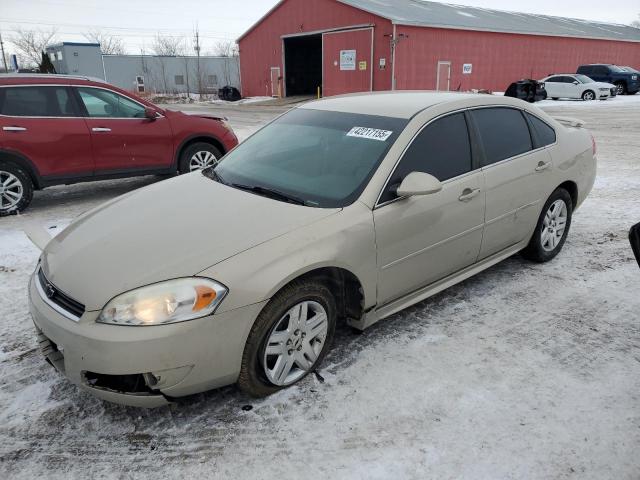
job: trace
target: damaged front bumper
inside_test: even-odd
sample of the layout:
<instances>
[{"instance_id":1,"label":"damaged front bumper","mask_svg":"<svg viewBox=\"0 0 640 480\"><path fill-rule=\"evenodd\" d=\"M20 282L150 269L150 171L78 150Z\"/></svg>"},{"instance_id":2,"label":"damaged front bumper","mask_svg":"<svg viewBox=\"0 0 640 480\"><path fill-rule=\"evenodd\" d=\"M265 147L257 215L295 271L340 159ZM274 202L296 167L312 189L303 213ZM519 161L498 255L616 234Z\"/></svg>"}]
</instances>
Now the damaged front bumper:
<instances>
[{"instance_id":1,"label":"damaged front bumper","mask_svg":"<svg viewBox=\"0 0 640 480\"><path fill-rule=\"evenodd\" d=\"M110 402L139 407L156 407L168 404L174 398L192 394L234 383L238 377L243 350L250 328L265 302L182 323L148 327L128 327L95 323L99 312L85 312L77 322L63 316L42 299L32 276L29 288L29 303L41 350L48 362L75 384L94 395Z\"/></svg>"}]
</instances>

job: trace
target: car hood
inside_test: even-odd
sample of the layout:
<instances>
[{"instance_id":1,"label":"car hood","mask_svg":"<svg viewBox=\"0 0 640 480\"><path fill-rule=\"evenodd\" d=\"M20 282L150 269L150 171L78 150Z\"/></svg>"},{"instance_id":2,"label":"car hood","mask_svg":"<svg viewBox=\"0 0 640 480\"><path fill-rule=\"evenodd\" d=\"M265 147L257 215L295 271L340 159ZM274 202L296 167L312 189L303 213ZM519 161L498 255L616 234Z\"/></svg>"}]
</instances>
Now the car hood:
<instances>
[{"instance_id":1,"label":"car hood","mask_svg":"<svg viewBox=\"0 0 640 480\"><path fill-rule=\"evenodd\" d=\"M223 120L227 122L228 118L223 116L205 112L191 111L171 111L171 116L186 116L203 118L217 120Z\"/></svg>"},{"instance_id":2,"label":"car hood","mask_svg":"<svg viewBox=\"0 0 640 480\"><path fill-rule=\"evenodd\" d=\"M608 89L616 88L616 86L612 84L604 82L595 82L597 86L597 88L610 88Z\"/></svg>"},{"instance_id":3,"label":"car hood","mask_svg":"<svg viewBox=\"0 0 640 480\"><path fill-rule=\"evenodd\" d=\"M146 187L119 198L84 215L51 240L42 254L42 267L49 281L65 293L85 305L87 311L102 309L107 301L117 295L138 287L169 279L194 275L203 270L241 252L335 213L340 209L324 209L295 205L263 197L218 183L206 177L198 171Z\"/></svg>"}]
</instances>

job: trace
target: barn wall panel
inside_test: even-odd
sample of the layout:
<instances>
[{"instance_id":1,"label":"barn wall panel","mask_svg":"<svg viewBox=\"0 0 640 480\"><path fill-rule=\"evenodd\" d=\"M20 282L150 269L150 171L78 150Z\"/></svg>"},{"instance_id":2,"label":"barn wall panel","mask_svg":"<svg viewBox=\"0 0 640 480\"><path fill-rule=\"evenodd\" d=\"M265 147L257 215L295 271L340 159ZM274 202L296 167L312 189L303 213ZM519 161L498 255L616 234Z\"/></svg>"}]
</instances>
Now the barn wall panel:
<instances>
[{"instance_id":1,"label":"barn wall panel","mask_svg":"<svg viewBox=\"0 0 640 480\"><path fill-rule=\"evenodd\" d=\"M610 63L640 67L640 44L628 42L485 32L419 27L397 26L398 34L403 33L409 37L401 40L396 49L396 89L436 89L437 61L451 61L451 90L484 89L503 92L511 82L523 78L541 79L551 73L573 73L579 65L590 63ZM472 63L472 74L462 75L464 63Z\"/></svg>"}]
</instances>

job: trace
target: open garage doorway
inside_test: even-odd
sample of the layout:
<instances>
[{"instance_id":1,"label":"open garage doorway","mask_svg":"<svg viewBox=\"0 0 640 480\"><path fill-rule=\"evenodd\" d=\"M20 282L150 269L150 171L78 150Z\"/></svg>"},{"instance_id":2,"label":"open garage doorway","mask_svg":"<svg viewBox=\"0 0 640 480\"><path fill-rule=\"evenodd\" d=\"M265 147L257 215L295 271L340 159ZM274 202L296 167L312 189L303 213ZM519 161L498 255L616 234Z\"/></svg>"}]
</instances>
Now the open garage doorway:
<instances>
[{"instance_id":1,"label":"open garage doorway","mask_svg":"<svg viewBox=\"0 0 640 480\"><path fill-rule=\"evenodd\" d=\"M318 34L284 38L285 76L286 96L299 96L316 95L318 87L322 86L322 34Z\"/></svg>"}]
</instances>

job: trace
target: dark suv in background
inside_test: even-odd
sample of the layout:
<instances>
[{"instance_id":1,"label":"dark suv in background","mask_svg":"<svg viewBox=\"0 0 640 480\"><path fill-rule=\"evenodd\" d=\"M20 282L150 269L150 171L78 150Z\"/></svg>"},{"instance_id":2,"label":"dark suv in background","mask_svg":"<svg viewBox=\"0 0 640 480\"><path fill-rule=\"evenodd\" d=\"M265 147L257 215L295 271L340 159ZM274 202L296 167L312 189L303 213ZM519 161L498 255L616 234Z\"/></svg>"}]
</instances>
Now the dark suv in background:
<instances>
[{"instance_id":1,"label":"dark suv in background","mask_svg":"<svg viewBox=\"0 0 640 480\"><path fill-rule=\"evenodd\" d=\"M576 73L585 75L596 81L610 83L616 86L616 92L618 95L627 94L634 94L640 90L640 77L638 73L629 71L618 66L610 64L592 64L579 66Z\"/></svg>"},{"instance_id":2,"label":"dark suv in background","mask_svg":"<svg viewBox=\"0 0 640 480\"><path fill-rule=\"evenodd\" d=\"M35 75L0 75L0 216L22 211L31 202L33 191L53 185L127 177L140 175L184 173L213 165L227 152L238 144L238 140L224 118L205 113L193 115L163 109L137 96L108 84L85 77L39 74Z\"/></svg>"}]
</instances>

